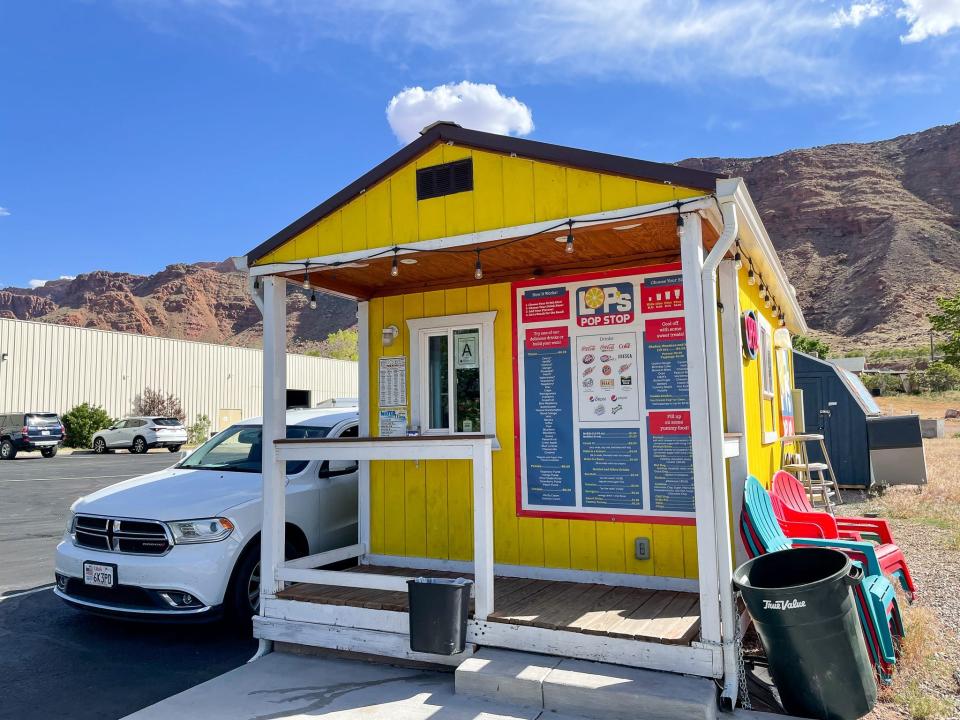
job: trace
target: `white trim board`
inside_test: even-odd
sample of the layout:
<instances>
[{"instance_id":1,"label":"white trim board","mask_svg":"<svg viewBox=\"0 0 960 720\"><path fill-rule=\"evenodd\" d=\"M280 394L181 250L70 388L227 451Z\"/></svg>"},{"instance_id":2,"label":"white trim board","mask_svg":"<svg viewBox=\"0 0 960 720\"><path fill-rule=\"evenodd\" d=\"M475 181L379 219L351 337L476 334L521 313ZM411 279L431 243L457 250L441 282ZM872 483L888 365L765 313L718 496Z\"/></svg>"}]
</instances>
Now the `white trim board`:
<instances>
[{"instance_id":1,"label":"white trim board","mask_svg":"<svg viewBox=\"0 0 960 720\"><path fill-rule=\"evenodd\" d=\"M569 569L526 566L497 563L493 567L496 576L629 587L680 592L698 592L699 586L697 580L691 579L623 573L616 573ZM426 570L469 573L473 572L473 562L417 557L396 556L379 554L367 554L362 559L362 563L376 566L399 567L408 567Z\"/></svg>"},{"instance_id":2,"label":"white trim board","mask_svg":"<svg viewBox=\"0 0 960 720\"><path fill-rule=\"evenodd\" d=\"M674 645L471 619L467 622L467 650L463 654L452 656L426 655L409 650L409 618L408 613L270 599L263 608L270 615L254 617L254 636L263 639L453 665L472 655L477 646L489 646L707 677L719 677L714 648L697 645Z\"/></svg>"}]
</instances>

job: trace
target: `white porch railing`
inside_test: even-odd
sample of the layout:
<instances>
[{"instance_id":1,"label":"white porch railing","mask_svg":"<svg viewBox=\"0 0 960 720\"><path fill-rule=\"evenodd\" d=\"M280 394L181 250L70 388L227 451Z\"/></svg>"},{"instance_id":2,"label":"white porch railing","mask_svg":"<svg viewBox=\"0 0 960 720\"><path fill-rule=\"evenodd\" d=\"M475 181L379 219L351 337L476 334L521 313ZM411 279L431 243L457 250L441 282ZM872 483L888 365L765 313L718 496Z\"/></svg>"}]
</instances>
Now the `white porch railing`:
<instances>
[{"instance_id":1,"label":"white porch railing","mask_svg":"<svg viewBox=\"0 0 960 720\"><path fill-rule=\"evenodd\" d=\"M493 612L494 586L492 481L492 435L448 435L436 436L319 439L282 439L274 441L275 456L278 463L294 460L320 460L340 461L461 459L472 461L473 477L474 575L475 617L483 621ZM369 552L365 536L357 544L277 564L273 569L273 577L280 582L297 582L407 592L407 578L401 576L314 569L320 566L353 558L361 558ZM368 527L369 493L361 487L359 512L361 527ZM272 521L282 523L278 517Z\"/></svg>"}]
</instances>

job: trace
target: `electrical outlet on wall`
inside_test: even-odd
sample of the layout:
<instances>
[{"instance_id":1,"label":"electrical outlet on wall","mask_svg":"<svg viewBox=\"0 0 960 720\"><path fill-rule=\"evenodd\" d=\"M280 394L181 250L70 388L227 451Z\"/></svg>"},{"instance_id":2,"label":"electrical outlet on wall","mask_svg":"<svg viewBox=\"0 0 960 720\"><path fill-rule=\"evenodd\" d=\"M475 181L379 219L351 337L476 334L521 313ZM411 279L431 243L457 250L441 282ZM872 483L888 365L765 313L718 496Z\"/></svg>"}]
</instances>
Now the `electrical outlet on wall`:
<instances>
[{"instance_id":1,"label":"electrical outlet on wall","mask_svg":"<svg viewBox=\"0 0 960 720\"><path fill-rule=\"evenodd\" d=\"M650 539L646 537L637 537L635 540L635 558L638 560L650 560Z\"/></svg>"}]
</instances>

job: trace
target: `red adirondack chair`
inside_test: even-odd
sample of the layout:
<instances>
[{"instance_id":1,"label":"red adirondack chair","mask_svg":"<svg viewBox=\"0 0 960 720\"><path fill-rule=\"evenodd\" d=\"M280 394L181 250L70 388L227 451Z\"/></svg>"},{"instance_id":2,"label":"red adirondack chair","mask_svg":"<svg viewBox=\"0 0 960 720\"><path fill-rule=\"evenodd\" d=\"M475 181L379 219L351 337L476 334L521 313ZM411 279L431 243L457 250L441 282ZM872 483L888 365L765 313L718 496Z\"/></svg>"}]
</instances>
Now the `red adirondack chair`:
<instances>
[{"instance_id":1,"label":"red adirondack chair","mask_svg":"<svg viewBox=\"0 0 960 720\"><path fill-rule=\"evenodd\" d=\"M860 540L860 534L875 534L882 539L892 537L885 521L869 524L865 523L859 526L848 526L841 532L839 525L840 518L835 518L827 512L814 510L798 511L784 500L780 489L797 487L806 503L805 489L798 480L784 471L778 471L773 478L773 491L770 495L775 515L785 535L794 538L815 538ZM877 560L884 574L895 576L912 601L916 596L917 590L902 552L898 546L891 542L882 542L874 546ZM873 521L873 518L856 518L856 520ZM847 552L857 558L857 552Z\"/></svg>"},{"instance_id":2,"label":"red adirondack chair","mask_svg":"<svg viewBox=\"0 0 960 720\"><path fill-rule=\"evenodd\" d=\"M779 498L789 511L806 514L824 515L833 520L841 537L848 537L844 533L850 533L862 536L874 536L881 544L895 544L889 525L885 520L877 518L842 516L833 517L826 513L816 510L810 503L807 497L805 488L800 481L788 472L781 470L773 475L772 488L772 494Z\"/></svg>"}]
</instances>

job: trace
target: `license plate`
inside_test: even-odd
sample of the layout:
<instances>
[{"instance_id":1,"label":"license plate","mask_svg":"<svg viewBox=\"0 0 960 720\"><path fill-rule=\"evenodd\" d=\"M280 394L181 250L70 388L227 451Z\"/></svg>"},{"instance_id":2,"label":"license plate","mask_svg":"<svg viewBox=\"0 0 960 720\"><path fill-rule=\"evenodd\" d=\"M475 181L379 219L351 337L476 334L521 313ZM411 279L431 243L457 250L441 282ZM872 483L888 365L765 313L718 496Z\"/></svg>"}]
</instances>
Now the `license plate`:
<instances>
[{"instance_id":1,"label":"license plate","mask_svg":"<svg viewBox=\"0 0 960 720\"><path fill-rule=\"evenodd\" d=\"M87 585L109 588L114 588L116 581L116 565L85 562L83 566L84 574L84 583Z\"/></svg>"},{"instance_id":2,"label":"license plate","mask_svg":"<svg viewBox=\"0 0 960 720\"><path fill-rule=\"evenodd\" d=\"M41 430L41 435L44 436L48 436L50 435L50 431L48 430Z\"/></svg>"}]
</instances>

